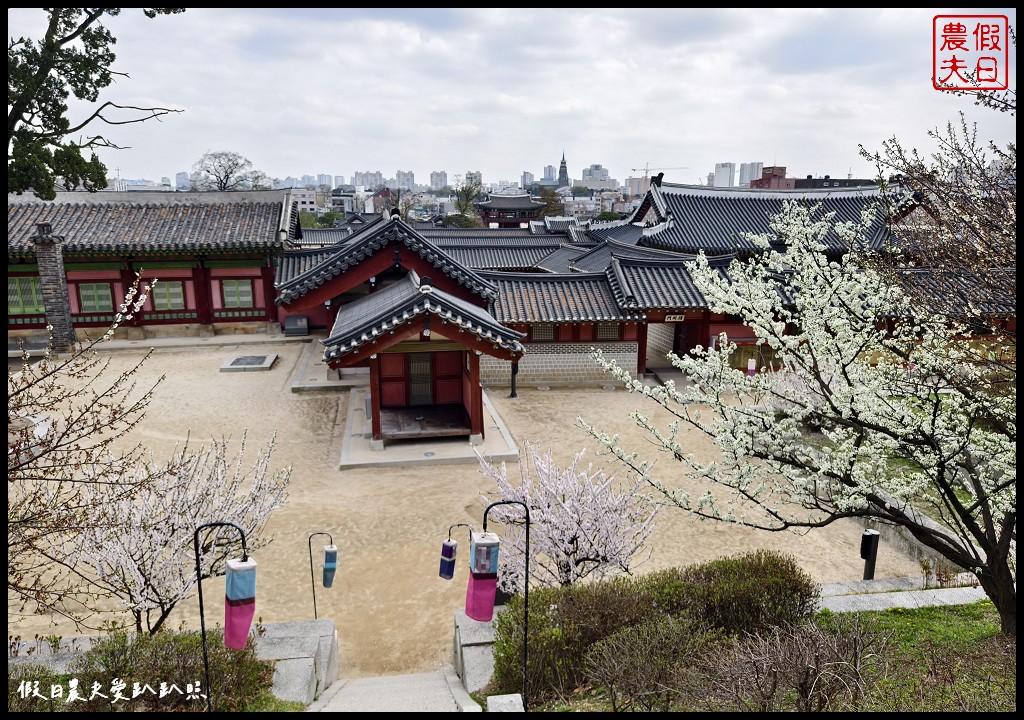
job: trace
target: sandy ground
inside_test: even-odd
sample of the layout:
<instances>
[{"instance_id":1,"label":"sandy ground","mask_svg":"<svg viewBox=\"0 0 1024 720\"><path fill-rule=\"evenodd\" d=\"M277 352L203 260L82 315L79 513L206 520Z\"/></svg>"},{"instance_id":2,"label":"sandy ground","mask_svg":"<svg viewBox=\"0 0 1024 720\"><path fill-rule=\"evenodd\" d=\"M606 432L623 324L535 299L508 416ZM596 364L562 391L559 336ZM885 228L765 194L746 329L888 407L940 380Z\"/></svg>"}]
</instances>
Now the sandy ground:
<instances>
[{"instance_id":1,"label":"sandy ground","mask_svg":"<svg viewBox=\"0 0 1024 720\"><path fill-rule=\"evenodd\" d=\"M302 353L303 344L284 343L262 348L280 355L271 371L223 373L218 369L239 351L221 347L160 349L144 367L144 375L166 375L133 438L165 458L190 431L193 441L227 437L236 440L247 429L250 454L277 433L273 467L292 466L292 480L287 504L275 512L267 527L273 543L253 555L258 563L257 617L266 623L314 618L314 591L309 549L311 533L329 532L339 549L339 569L332 589L320 587L320 563L325 536L312 537L317 617L336 621L341 651L341 676L349 678L430 671L449 663L455 612L464 606L467 578L465 528L455 529L461 552L455 577L451 582L438 578L439 549L453 523L469 523L479 530L485 504L480 497L493 489L476 464L339 470L349 392L336 389L291 393L290 380ZM865 565L858 555L862 528L850 520L804 535L759 532L730 525L691 522L680 510L663 509L649 544L654 554L637 572L691 564L764 547L790 553L817 582L860 580ZM620 389L540 389L522 386L514 400L503 387L490 389L489 397L517 443L532 442L551 448L557 461L567 462L578 449L597 466L596 445L574 422L577 415L623 437L623 444L641 451L652 447L627 414L636 407L652 414L656 407ZM874 577L916 577L920 565L889 547L882 538ZM49 626L47 618L11 618L9 607L9 632L31 638L35 632L74 634L68 626ZM209 628L223 619L223 579L203 582L206 623ZM196 594L181 603L168 626L200 627ZM113 369L128 367L140 358L142 350L110 353ZM695 453L711 453L710 441L694 432L689 438ZM609 466L606 472L622 476L620 466ZM245 354L258 352L262 346L246 346Z\"/></svg>"}]
</instances>

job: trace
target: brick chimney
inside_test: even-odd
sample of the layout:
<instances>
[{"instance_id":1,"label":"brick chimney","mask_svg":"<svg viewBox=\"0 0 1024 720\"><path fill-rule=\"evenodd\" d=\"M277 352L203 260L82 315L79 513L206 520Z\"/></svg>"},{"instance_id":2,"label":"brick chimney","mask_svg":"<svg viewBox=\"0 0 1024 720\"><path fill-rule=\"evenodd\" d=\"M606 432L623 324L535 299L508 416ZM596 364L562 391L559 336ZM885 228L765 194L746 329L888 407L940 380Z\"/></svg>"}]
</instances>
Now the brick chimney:
<instances>
[{"instance_id":1,"label":"brick chimney","mask_svg":"<svg viewBox=\"0 0 1024 720\"><path fill-rule=\"evenodd\" d=\"M73 328L61 243L63 238L53 235L51 223L38 223L36 227L38 233L31 238L35 245L41 291L48 325L52 327L52 350L63 353L72 351L76 342L76 336Z\"/></svg>"}]
</instances>

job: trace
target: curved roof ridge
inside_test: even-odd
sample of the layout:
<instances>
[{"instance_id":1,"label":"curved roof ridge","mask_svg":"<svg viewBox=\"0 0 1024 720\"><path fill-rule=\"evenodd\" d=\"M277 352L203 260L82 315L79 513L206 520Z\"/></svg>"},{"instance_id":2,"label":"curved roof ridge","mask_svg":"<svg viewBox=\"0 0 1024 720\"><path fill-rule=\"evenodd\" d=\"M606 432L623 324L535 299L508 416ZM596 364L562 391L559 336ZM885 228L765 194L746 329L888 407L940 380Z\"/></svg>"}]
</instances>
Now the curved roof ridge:
<instances>
[{"instance_id":1,"label":"curved roof ridge","mask_svg":"<svg viewBox=\"0 0 1024 720\"><path fill-rule=\"evenodd\" d=\"M449 322L476 335L480 340L490 343L506 352L518 355L525 351L521 341L526 334L503 326L485 309L460 299L432 285L428 291L424 291L421 277L415 271L411 270L402 280L345 306L348 312L338 315L327 339L320 341L324 347L324 360L330 362L355 351L418 316L431 313L445 322Z\"/></svg>"},{"instance_id":2,"label":"curved roof ridge","mask_svg":"<svg viewBox=\"0 0 1024 720\"><path fill-rule=\"evenodd\" d=\"M472 269L460 262L395 215L379 224L375 222L362 229L341 245L327 248L327 253L322 261L278 285L278 302L287 303L305 294L358 264L392 242L400 242L446 275L487 300L492 300L498 289Z\"/></svg>"}]
</instances>

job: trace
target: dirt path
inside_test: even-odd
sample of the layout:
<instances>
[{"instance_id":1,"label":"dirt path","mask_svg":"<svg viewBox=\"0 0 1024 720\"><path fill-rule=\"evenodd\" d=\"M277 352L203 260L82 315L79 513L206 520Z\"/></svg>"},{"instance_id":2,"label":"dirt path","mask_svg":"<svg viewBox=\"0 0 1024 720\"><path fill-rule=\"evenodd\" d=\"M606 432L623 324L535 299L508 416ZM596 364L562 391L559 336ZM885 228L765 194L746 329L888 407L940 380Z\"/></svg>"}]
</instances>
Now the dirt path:
<instances>
[{"instance_id":1,"label":"dirt path","mask_svg":"<svg viewBox=\"0 0 1024 720\"><path fill-rule=\"evenodd\" d=\"M166 376L134 438L164 458L188 434L200 441L227 436L236 440L247 428L251 453L277 433L273 467L293 466L288 504L274 514L267 529L275 540L258 554L257 617L268 623L313 618L313 597L308 539L313 532L329 532L339 549L339 569L332 589L316 589L317 615L337 623L343 678L429 671L449 662L454 612L464 605L468 570L462 557L452 582L438 578L439 547L452 523L480 524L484 505L480 496L493 489L475 464L338 470L348 399L348 392L291 393L289 380L301 353L301 344L274 344L279 359L270 372L219 373L219 368L235 351L216 347L159 350L145 366L145 374ZM848 521L806 535L770 534L727 525L694 524L680 511L667 509L660 514L652 540L653 556L639 571L689 564L762 547L787 552L819 583L862 578L863 569L859 548L862 527ZM599 388L541 390L525 386L514 400L498 387L488 394L517 443L536 442L552 449L557 460L567 462L578 449L597 465L596 446L574 423L576 415L622 435L624 445L642 451L651 446L627 415L633 408L654 409L633 394ZM878 556L876 578L918 576L918 563L890 549L883 540ZM50 626L45 618L12 619L9 609L9 632L31 638L33 634L74 633L67 625ZM202 584L208 627L223 618L223 579ZM199 627L196 595L180 604L169 627ZM114 370L136 362L142 351L110 353ZM710 441L693 433L688 439L694 452L712 452ZM313 537L314 563L318 571L323 537ZM622 475L617 466L607 472Z\"/></svg>"}]
</instances>

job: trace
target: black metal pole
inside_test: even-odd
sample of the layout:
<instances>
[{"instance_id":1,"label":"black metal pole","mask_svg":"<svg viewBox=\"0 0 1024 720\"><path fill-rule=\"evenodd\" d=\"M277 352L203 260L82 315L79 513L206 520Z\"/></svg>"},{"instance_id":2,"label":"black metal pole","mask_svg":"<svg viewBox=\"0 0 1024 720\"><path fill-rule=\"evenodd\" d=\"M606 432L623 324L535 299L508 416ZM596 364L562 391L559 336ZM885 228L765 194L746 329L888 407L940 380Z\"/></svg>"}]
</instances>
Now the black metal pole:
<instances>
[{"instance_id":1,"label":"black metal pole","mask_svg":"<svg viewBox=\"0 0 1024 720\"><path fill-rule=\"evenodd\" d=\"M203 598L202 591L202 577L199 544L199 531L205 528L216 527L232 527L238 530L241 537L243 562L248 560L245 535L241 528L231 522L214 522L198 526L194 534L194 546L201 627L201 638L203 650L204 672L206 686L207 712L212 712L212 690L210 682L206 636Z\"/></svg>"},{"instance_id":2,"label":"black metal pole","mask_svg":"<svg viewBox=\"0 0 1024 720\"><path fill-rule=\"evenodd\" d=\"M511 365L511 372L510 383L511 387L510 398L517 398L517 375L519 370L517 361L513 361Z\"/></svg>"},{"instance_id":3,"label":"black metal pole","mask_svg":"<svg viewBox=\"0 0 1024 720\"><path fill-rule=\"evenodd\" d=\"M483 531L487 532L487 516L491 508L499 505L512 504L521 505L524 509L526 522L525 531L524 566L524 612L523 635L522 682L522 695L524 711L528 710L527 689L528 630L528 596L529 574L529 527L530 523L529 508L525 502L517 500L504 500L492 503L485 509L483 519Z\"/></svg>"},{"instance_id":4,"label":"black metal pole","mask_svg":"<svg viewBox=\"0 0 1024 720\"><path fill-rule=\"evenodd\" d=\"M311 545L311 538L318 535L325 535L329 538L331 546L333 543L333 538L328 532L315 532L310 534L308 539L310 568L313 600L314 614L314 619L317 619L317 612L315 592L315 584Z\"/></svg>"},{"instance_id":5,"label":"black metal pole","mask_svg":"<svg viewBox=\"0 0 1024 720\"><path fill-rule=\"evenodd\" d=\"M862 535L861 552L861 558L865 560L865 564L863 580L874 580L875 565L880 534L878 530L866 529Z\"/></svg>"}]
</instances>

